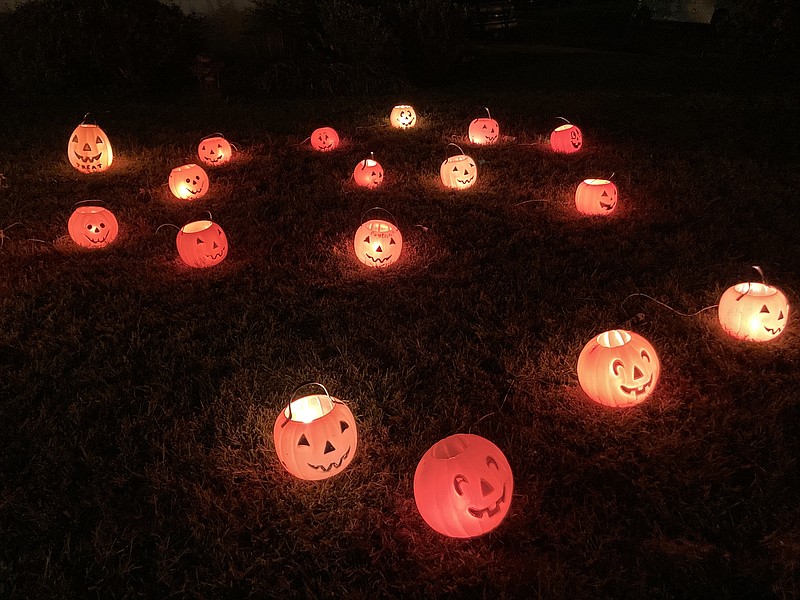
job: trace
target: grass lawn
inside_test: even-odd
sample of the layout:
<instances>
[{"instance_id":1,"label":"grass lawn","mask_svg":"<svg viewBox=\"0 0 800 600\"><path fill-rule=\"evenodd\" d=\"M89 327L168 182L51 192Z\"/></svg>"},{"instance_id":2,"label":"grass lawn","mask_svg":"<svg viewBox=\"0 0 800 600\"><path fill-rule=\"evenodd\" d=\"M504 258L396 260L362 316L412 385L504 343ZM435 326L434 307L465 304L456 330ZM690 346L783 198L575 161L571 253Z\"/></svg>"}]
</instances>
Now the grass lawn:
<instances>
[{"instance_id":1,"label":"grass lawn","mask_svg":"<svg viewBox=\"0 0 800 600\"><path fill-rule=\"evenodd\" d=\"M685 318L637 294L646 294L687 314L716 304L727 286L760 279L753 264L797 306L800 287L800 113L796 96L777 77L765 83L746 70L719 68L702 56L569 51L501 45L477 49L459 81L434 90L409 90L408 96L287 100L195 96L166 100L1 98L5 147L0 163L0 228L9 226L0 255L0 592L3 598L393 598L794 598L800 596L800 373L800 326L794 313L780 338L763 345L737 341L722 332L713 309ZM417 461L435 441L460 431L483 435L505 452L515 475L510 513L495 531L474 540L447 539L428 528L415 509L412 482ZM296 387L317 380L350 405L358 423L359 449L348 470L320 484L297 481L280 466L273 449L272 424ZM577 355L591 337L611 328L628 328L648 338L661 358L662 376L652 397L633 409L609 410L590 402L576 380ZM188 205L171 199L166 183L170 168L193 160L198 139L218 130L241 149L234 163L210 172L211 191ZM366 270L352 256L353 235L366 208L382 206L395 215L405 242L400 262L384 271ZM189 269L177 260L174 228L207 213L224 228L231 248L227 260L211 270ZM105 251L77 251L64 238L74 203L94 197L106 201L120 221L121 236ZM115 162L103 176L84 176L71 168L64 155L69 133L91 109L115 146ZM612 175L620 191L620 207L610 218L583 218L574 209L574 189L583 178ZM452 140L478 161L479 183L463 193L445 191L437 177ZM561 115L582 127L586 146L577 156L554 155L546 140ZM469 146L465 128L488 105L506 137L495 148ZM383 188L361 191L348 180L356 163L372 151L387 171ZM303 140L320 125L333 125L345 139L341 149L326 155L311 152ZM403 100L420 113L420 127L400 133L385 126L390 107Z\"/></svg>"}]
</instances>

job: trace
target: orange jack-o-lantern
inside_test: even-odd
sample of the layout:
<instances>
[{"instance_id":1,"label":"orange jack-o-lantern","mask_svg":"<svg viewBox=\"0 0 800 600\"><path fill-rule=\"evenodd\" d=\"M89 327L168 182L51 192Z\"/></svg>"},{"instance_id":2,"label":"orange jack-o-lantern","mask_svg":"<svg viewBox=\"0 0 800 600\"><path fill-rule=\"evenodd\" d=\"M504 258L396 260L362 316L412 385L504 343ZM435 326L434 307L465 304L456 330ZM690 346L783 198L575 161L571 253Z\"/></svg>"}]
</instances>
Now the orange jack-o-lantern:
<instances>
[{"instance_id":1,"label":"orange jack-o-lantern","mask_svg":"<svg viewBox=\"0 0 800 600\"><path fill-rule=\"evenodd\" d=\"M782 333L788 321L789 305L786 297L778 288L760 283L748 282L735 285L726 290L719 301L718 312L721 325L728 334L738 339L760 342L770 341Z\"/></svg>"},{"instance_id":2,"label":"orange jack-o-lantern","mask_svg":"<svg viewBox=\"0 0 800 600\"><path fill-rule=\"evenodd\" d=\"M373 219L365 222L357 229L354 239L354 248L357 259L369 267L384 268L394 263L399 259L403 245L402 235L397 227L384 220Z\"/></svg>"},{"instance_id":3,"label":"orange jack-o-lantern","mask_svg":"<svg viewBox=\"0 0 800 600\"><path fill-rule=\"evenodd\" d=\"M468 133L470 142L481 145L490 145L495 143L499 140L500 130L497 120L492 119L487 107L488 118L478 118L473 120L469 126Z\"/></svg>"},{"instance_id":4,"label":"orange jack-o-lantern","mask_svg":"<svg viewBox=\"0 0 800 600\"><path fill-rule=\"evenodd\" d=\"M85 248L102 248L113 242L117 237L119 229L118 223L112 212L105 207L85 205L77 208L70 217L68 223L68 231L71 238L76 244Z\"/></svg>"},{"instance_id":5,"label":"orange jack-o-lantern","mask_svg":"<svg viewBox=\"0 0 800 600\"><path fill-rule=\"evenodd\" d=\"M614 211L617 205L618 197L618 190L614 183L605 179L587 179L580 183L576 191L575 197L576 207L579 212L586 215L607 215Z\"/></svg>"},{"instance_id":6,"label":"orange jack-o-lantern","mask_svg":"<svg viewBox=\"0 0 800 600\"><path fill-rule=\"evenodd\" d=\"M509 511L513 492L513 475L507 459L497 446L483 437L472 434L455 434L436 443L423 455L416 469L413 486L416 505L425 522L436 531L449 537L469 538L485 534L498 526Z\"/></svg>"},{"instance_id":7,"label":"orange jack-o-lantern","mask_svg":"<svg viewBox=\"0 0 800 600\"><path fill-rule=\"evenodd\" d=\"M395 128L406 129L416 126L417 118L415 111L411 105L397 105L392 110L390 114L390 125Z\"/></svg>"},{"instance_id":8,"label":"orange jack-o-lantern","mask_svg":"<svg viewBox=\"0 0 800 600\"><path fill-rule=\"evenodd\" d=\"M323 127L314 130L311 135L310 140L311 145L314 150L322 152L328 152L337 148L341 142L337 132L332 127Z\"/></svg>"},{"instance_id":9,"label":"orange jack-o-lantern","mask_svg":"<svg viewBox=\"0 0 800 600\"><path fill-rule=\"evenodd\" d=\"M442 183L448 188L461 190L466 189L472 186L476 183L478 175L476 163L472 158L463 154L448 157L442 164L440 170L440 175Z\"/></svg>"},{"instance_id":10,"label":"orange jack-o-lantern","mask_svg":"<svg viewBox=\"0 0 800 600\"><path fill-rule=\"evenodd\" d=\"M198 199L205 195L209 188L209 181L208 176L203 168L195 164L187 164L173 169L170 174L169 179L169 187L173 195L177 198L185 200L191 200Z\"/></svg>"},{"instance_id":11,"label":"orange jack-o-lantern","mask_svg":"<svg viewBox=\"0 0 800 600\"><path fill-rule=\"evenodd\" d=\"M95 173L105 171L113 163L113 152L109 139L98 125L81 123L73 132L68 143L68 155L70 162L75 169L85 173Z\"/></svg>"},{"instance_id":12,"label":"orange jack-o-lantern","mask_svg":"<svg viewBox=\"0 0 800 600\"><path fill-rule=\"evenodd\" d=\"M383 183L384 175L384 170L378 162L371 158L360 161L356 166L353 173L353 178L356 184L362 187L375 188L379 186Z\"/></svg>"},{"instance_id":13,"label":"orange jack-o-lantern","mask_svg":"<svg viewBox=\"0 0 800 600\"><path fill-rule=\"evenodd\" d=\"M228 254L228 243L225 233L219 225L209 220L202 220L189 223L180 229L177 235L176 244L179 255L183 262L191 267L198 268L212 267L222 262Z\"/></svg>"},{"instance_id":14,"label":"orange jack-o-lantern","mask_svg":"<svg viewBox=\"0 0 800 600\"><path fill-rule=\"evenodd\" d=\"M551 146L554 151L562 153L574 153L581 149L582 145L582 132L577 126L570 124L566 124L558 127L551 133L550 140Z\"/></svg>"},{"instance_id":15,"label":"orange jack-o-lantern","mask_svg":"<svg viewBox=\"0 0 800 600\"><path fill-rule=\"evenodd\" d=\"M580 354L577 367L579 383L582 388L591 399L600 404L611 407L627 407L637 405L649 397L655 388L660 372L660 361L652 345L643 337L633 332L622 330L612 330L603 333L589 341Z\"/></svg>"},{"instance_id":16,"label":"orange jack-o-lantern","mask_svg":"<svg viewBox=\"0 0 800 600\"><path fill-rule=\"evenodd\" d=\"M330 396L324 386L319 385L325 390L325 394L308 395L292 401L277 417L273 430L274 445L278 458L286 470L296 477L306 480L320 480L329 478L345 470L352 461L357 449L357 430L354 416L348 407L341 401Z\"/></svg>"},{"instance_id":17,"label":"orange jack-o-lantern","mask_svg":"<svg viewBox=\"0 0 800 600\"><path fill-rule=\"evenodd\" d=\"M233 154L233 150L231 145L223 136L213 136L202 139L198 146L198 157L201 162L209 166L220 166L230 161Z\"/></svg>"}]
</instances>

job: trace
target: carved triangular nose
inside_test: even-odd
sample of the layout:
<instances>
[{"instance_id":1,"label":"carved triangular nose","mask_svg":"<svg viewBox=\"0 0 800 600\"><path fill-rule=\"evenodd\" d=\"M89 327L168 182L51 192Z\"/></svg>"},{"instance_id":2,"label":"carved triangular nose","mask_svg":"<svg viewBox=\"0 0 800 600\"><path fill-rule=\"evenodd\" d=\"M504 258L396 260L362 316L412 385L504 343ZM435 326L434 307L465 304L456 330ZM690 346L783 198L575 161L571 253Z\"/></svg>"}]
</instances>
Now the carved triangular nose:
<instances>
[{"instance_id":1,"label":"carved triangular nose","mask_svg":"<svg viewBox=\"0 0 800 600\"><path fill-rule=\"evenodd\" d=\"M213 242L213 249L216 249L218 246L219 245L215 242Z\"/></svg>"},{"instance_id":2,"label":"carved triangular nose","mask_svg":"<svg viewBox=\"0 0 800 600\"><path fill-rule=\"evenodd\" d=\"M487 496L492 493L494 488L485 480L482 477L480 480L481 486L481 490L483 497Z\"/></svg>"},{"instance_id":3,"label":"carved triangular nose","mask_svg":"<svg viewBox=\"0 0 800 600\"><path fill-rule=\"evenodd\" d=\"M324 454L326 454L334 451L335 450L334 446L329 442L331 441L327 441L326 444L324 451Z\"/></svg>"},{"instance_id":4,"label":"carved triangular nose","mask_svg":"<svg viewBox=\"0 0 800 600\"><path fill-rule=\"evenodd\" d=\"M89 144L87 143L85 143L83 149L84 152L88 152L91 151L91 148Z\"/></svg>"},{"instance_id":5,"label":"carved triangular nose","mask_svg":"<svg viewBox=\"0 0 800 600\"><path fill-rule=\"evenodd\" d=\"M382 252L382 248L379 244L375 249L376 252Z\"/></svg>"},{"instance_id":6,"label":"carved triangular nose","mask_svg":"<svg viewBox=\"0 0 800 600\"><path fill-rule=\"evenodd\" d=\"M640 378L644 376L643 375L642 371L636 366L634 366L633 376L635 380Z\"/></svg>"}]
</instances>

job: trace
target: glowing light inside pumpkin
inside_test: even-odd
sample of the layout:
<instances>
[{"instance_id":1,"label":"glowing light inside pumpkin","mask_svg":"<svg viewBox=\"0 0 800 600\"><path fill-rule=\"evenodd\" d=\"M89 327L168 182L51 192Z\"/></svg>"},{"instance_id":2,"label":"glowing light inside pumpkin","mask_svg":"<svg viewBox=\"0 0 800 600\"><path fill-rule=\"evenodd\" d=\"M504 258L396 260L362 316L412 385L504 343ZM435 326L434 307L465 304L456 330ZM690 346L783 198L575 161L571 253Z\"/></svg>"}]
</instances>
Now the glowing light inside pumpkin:
<instances>
[{"instance_id":1,"label":"glowing light inside pumpkin","mask_svg":"<svg viewBox=\"0 0 800 600\"><path fill-rule=\"evenodd\" d=\"M187 164L173 169L170 174L168 182L170 190L176 198L184 200L194 200L203 197L207 192L209 188L209 181L208 176L203 168L195 164Z\"/></svg>"},{"instance_id":2,"label":"glowing light inside pumpkin","mask_svg":"<svg viewBox=\"0 0 800 600\"><path fill-rule=\"evenodd\" d=\"M762 283L752 282L735 284L723 294L720 300L718 310L719 320L724 330L732 336L738 339L760 342L770 341L782 333L785 329L788 319L789 305L785 296L779 289Z\"/></svg>"},{"instance_id":3,"label":"glowing light inside pumpkin","mask_svg":"<svg viewBox=\"0 0 800 600\"><path fill-rule=\"evenodd\" d=\"M333 403L329 397L325 395L310 395L298 399L292 402L284 411L285 417L294 421L304 423L310 423L319 418L327 414L333 410Z\"/></svg>"}]
</instances>

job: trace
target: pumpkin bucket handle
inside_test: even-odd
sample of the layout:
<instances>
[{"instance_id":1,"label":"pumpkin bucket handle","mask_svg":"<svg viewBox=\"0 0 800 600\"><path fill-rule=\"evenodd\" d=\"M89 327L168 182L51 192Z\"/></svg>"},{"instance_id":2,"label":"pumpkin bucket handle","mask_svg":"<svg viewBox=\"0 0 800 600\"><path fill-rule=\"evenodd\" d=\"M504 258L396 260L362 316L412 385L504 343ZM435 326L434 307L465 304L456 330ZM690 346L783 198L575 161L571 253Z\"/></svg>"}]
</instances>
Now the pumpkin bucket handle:
<instances>
[{"instance_id":1,"label":"pumpkin bucket handle","mask_svg":"<svg viewBox=\"0 0 800 600\"><path fill-rule=\"evenodd\" d=\"M108 204L106 201L98 199L87 199L89 200L85 200L74 203L72 206L73 209L79 205L89 203L97 203L102 204L107 206Z\"/></svg>"},{"instance_id":2,"label":"pumpkin bucket handle","mask_svg":"<svg viewBox=\"0 0 800 600\"><path fill-rule=\"evenodd\" d=\"M201 138L200 142L201 142L210 138L215 137L223 137L224 139L224 135L220 132L216 132L207 135Z\"/></svg>"},{"instance_id":3,"label":"pumpkin bucket handle","mask_svg":"<svg viewBox=\"0 0 800 600\"><path fill-rule=\"evenodd\" d=\"M568 124L571 124L571 122L567 119L563 117L559 116L556 117L556 119L560 119L564 121Z\"/></svg>"},{"instance_id":4,"label":"pumpkin bucket handle","mask_svg":"<svg viewBox=\"0 0 800 600\"><path fill-rule=\"evenodd\" d=\"M753 265L752 268L756 270L759 274L761 276L762 284L766 286L767 285L765 279L764 273L761 267L757 265Z\"/></svg>"},{"instance_id":5,"label":"pumpkin bucket handle","mask_svg":"<svg viewBox=\"0 0 800 600\"><path fill-rule=\"evenodd\" d=\"M491 119L491 115L489 109L489 108L484 106L483 108L486 110L487 114L489 119Z\"/></svg>"},{"instance_id":6,"label":"pumpkin bucket handle","mask_svg":"<svg viewBox=\"0 0 800 600\"><path fill-rule=\"evenodd\" d=\"M304 388L315 385L321 387L325 394L332 403L335 403L333 399L327 389L324 385L318 382L310 382L302 385L295 389L290 396L290 399L288 405L288 412L289 410L288 420L291 421L292 419L292 404L298 391L302 390Z\"/></svg>"},{"instance_id":7,"label":"pumpkin bucket handle","mask_svg":"<svg viewBox=\"0 0 800 600\"><path fill-rule=\"evenodd\" d=\"M378 206L367 209L363 212L360 218L361 223L363 224L364 218L369 212L374 211L382 211L389 215L393 221L396 226L399 226L398 221L394 215L388 210Z\"/></svg>"},{"instance_id":8,"label":"pumpkin bucket handle","mask_svg":"<svg viewBox=\"0 0 800 600\"><path fill-rule=\"evenodd\" d=\"M463 150L459 145L452 142L449 142L446 147L453 146L457 148L458 148L462 155L465 154Z\"/></svg>"}]
</instances>

